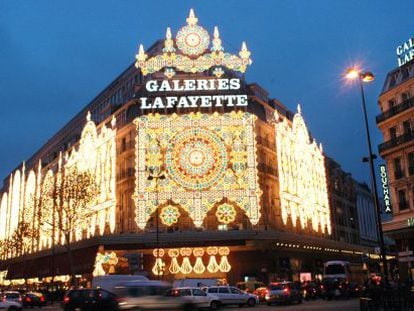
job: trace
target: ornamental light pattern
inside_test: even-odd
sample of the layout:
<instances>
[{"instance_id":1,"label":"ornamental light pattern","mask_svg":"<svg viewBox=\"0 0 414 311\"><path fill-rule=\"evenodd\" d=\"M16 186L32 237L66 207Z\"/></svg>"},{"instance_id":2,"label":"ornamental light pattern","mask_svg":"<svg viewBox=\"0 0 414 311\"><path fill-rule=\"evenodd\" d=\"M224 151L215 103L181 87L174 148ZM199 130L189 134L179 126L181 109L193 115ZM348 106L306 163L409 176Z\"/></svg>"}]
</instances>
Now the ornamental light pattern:
<instances>
[{"instance_id":1,"label":"ornamental light pattern","mask_svg":"<svg viewBox=\"0 0 414 311\"><path fill-rule=\"evenodd\" d=\"M188 73L192 73L203 72L212 69L212 73L219 78L224 74L224 68L226 68L243 73L246 71L247 66L251 64L250 52L243 41L239 55L234 55L224 51L218 28L214 28L211 48L208 50L210 43L210 37L208 32L198 24L198 19L195 15L192 8L186 21L187 25L181 28L177 33L175 40L172 38L171 29L167 28L162 54L156 55L148 59L148 55L144 51L143 45L140 45L136 60L135 67L140 68L143 75L151 74L164 69L164 73L167 78L171 78L176 74L176 70Z\"/></svg>"},{"instance_id":2,"label":"ornamental light pattern","mask_svg":"<svg viewBox=\"0 0 414 311\"><path fill-rule=\"evenodd\" d=\"M298 106L298 111L295 115L292 124L285 119L276 123L275 127L276 135L276 145L278 162L280 195L281 207L281 214L284 225L290 220L295 228L299 222L301 229L307 228L309 221L313 231L318 232L319 231L330 234L331 230L330 212L327 191L327 185L323 151L321 145L318 147L315 141L311 141L307 128L301 113L300 106Z\"/></svg>"},{"instance_id":3,"label":"ornamental light pattern","mask_svg":"<svg viewBox=\"0 0 414 311\"><path fill-rule=\"evenodd\" d=\"M99 131L88 113L87 122L82 132L78 148L74 148L70 154L59 157L58 165L52 166L45 173L40 160L36 170L30 170L27 174L24 162L21 168L10 175L8 190L0 194L0 240L5 240L11 237L17 227L19 220L31 224L32 228L38 232L38 241L32 240L23 248L26 253L51 248L53 239L56 244L63 243L63 239L60 239L57 229L53 229L53 223L57 216L56 206L59 206L59 199L56 195L56 185L60 184L63 170L75 167L81 172L87 170L91 172L98 189L98 195L88 208L93 211L91 219L84 219L88 225L87 232L87 238L95 234L95 223L98 228L99 234L103 234L107 225L112 234L115 230L115 214L116 202L115 185L116 153L115 139L116 135L115 120L112 121L112 128L104 126ZM82 228L78 228L74 234L75 239L82 239ZM14 255L9 252L1 255L2 260Z\"/></svg>"},{"instance_id":4,"label":"ornamental light pattern","mask_svg":"<svg viewBox=\"0 0 414 311\"><path fill-rule=\"evenodd\" d=\"M210 114L192 113L184 115L166 115L151 114L137 118L134 122L137 128L136 147L136 182L134 196L136 211L136 223L140 229L144 229L151 216L157 209L172 203L187 212L196 227L201 227L208 212L225 200L237 207L247 216L252 224L256 225L260 218L260 199L261 191L258 183L255 133L254 128L256 117L249 112L234 112L221 114L216 113ZM165 179L150 178L154 176L165 175ZM163 217L163 224L174 223ZM227 216L225 222L231 222L233 216Z\"/></svg>"}]
</instances>

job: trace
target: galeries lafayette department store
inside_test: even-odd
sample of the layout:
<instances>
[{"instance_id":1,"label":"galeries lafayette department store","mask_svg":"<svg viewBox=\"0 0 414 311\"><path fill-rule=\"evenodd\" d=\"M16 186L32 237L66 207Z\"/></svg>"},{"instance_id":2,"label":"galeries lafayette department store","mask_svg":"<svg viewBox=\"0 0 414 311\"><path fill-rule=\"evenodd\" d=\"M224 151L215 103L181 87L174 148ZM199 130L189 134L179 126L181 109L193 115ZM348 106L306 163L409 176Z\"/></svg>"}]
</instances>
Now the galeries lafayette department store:
<instances>
[{"instance_id":1,"label":"galeries lafayette department store","mask_svg":"<svg viewBox=\"0 0 414 311\"><path fill-rule=\"evenodd\" d=\"M25 239L20 249L9 249L1 253L0 281L6 284L28 278L33 282L50 282L53 275L64 282L70 273L66 250L70 239L74 272L83 279L110 273L146 273L151 277L161 276L167 280L186 277L209 278L224 278L231 282L239 281L248 275L266 281L277 277L297 278L300 272L321 273L323 261L332 258L360 258L365 249L333 240L323 150L309 134L300 109L294 114L278 101L268 97L268 93L257 84L246 84L244 72L252 62L247 45L243 43L237 55L225 52L217 26L210 37L191 9L186 25L179 30L174 39L168 27L165 40L159 41L146 51L140 45L135 64L128 68L31 158L11 174L0 193L0 240L9 241L24 222L38 234ZM55 199L67 172L90 175L95 195L86 205L78 208L70 223L68 205ZM75 143L66 144L62 151L58 142L67 141L77 130L79 134Z\"/></svg>"}]
</instances>

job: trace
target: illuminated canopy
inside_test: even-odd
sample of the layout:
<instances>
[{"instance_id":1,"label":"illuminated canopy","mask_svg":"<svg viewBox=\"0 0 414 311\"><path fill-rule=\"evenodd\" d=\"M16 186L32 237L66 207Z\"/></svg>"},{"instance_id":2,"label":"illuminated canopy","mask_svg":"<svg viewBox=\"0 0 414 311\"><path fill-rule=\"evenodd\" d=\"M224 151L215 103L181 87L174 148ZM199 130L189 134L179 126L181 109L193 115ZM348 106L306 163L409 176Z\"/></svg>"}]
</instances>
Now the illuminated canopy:
<instances>
[{"instance_id":1,"label":"illuminated canopy","mask_svg":"<svg viewBox=\"0 0 414 311\"><path fill-rule=\"evenodd\" d=\"M164 46L163 53L155 56L148 59L148 55L144 51L144 47L140 45L135 66L141 69L143 75L151 74L165 68L164 73L168 78L174 77L177 70L189 73L203 72L213 68L213 74L218 77L222 76L224 72L223 67L244 73L248 65L251 65L250 53L247 49L246 45L243 41L239 56L224 52L218 29L219 28L215 27L210 52L206 52L210 44L210 38L208 32L202 27L197 24L198 20L191 8L187 21L187 25L181 28L178 32L174 42L172 37L170 28L167 28Z\"/></svg>"}]
</instances>

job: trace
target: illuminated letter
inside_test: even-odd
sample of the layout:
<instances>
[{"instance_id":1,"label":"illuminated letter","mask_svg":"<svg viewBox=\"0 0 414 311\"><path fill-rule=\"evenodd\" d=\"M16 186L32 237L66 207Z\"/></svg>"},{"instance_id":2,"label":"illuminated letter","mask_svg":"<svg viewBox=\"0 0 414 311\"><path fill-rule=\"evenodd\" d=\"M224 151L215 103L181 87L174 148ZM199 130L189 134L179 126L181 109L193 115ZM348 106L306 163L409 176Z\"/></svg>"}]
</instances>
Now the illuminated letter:
<instances>
[{"instance_id":1,"label":"illuminated letter","mask_svg":"<svg viewBox=\"0 0 414 311\"><path fill-rule=\"evenodd\" d=\"M401 45L397 47L396 52L399 57L403 52L403 49Z\"/></svg>"},{"instance_id":2,"label":"illuminated letter","mask_svg":"<svg viewBox=\"0 0 414 311\"><path fill-rule=\"evenodd\" d=\"M222 105L222 101L224 98L224 96L222 95L216 95L212 97L213 99L213 101L214 99L216 103L215 104L216 107L221 107Z\"/></svg>"},{"instance_id":3,"label":"illuminated letter","mask_svg":"<svg viewBox=\"0 0 414 311\"><path fill-rule=\"evenodd\" d=\"M178 99L177 97L166 97L167 103L167 108L173 108L176 103Z\"/></svg>"},{"instance_id":4,"label":"illuminated letter","mask_svg":"<svg viewBox=\"0 0 414 311\"><path fill-rule=\"evenodd\" d=\"M230 79L230 89L232 90L236 90L240 89L240 79Z\"/></svg>"},{"instance_id":5,"label":"illuminated letter","mask_svg":"<svg viewBox=\"0 0 414 311\"><path fill-rule=\"evenodd\" d=\"M141 97L140 99L141 105L141 109L151 109L151 104L147 104L147 98L145 97Z\"/></svg>"},{"instance_id":6,"label":"illuminated letter","mask_svg":"<svg viewBox=\"0 0 414 311\"><path fill-rule=\"evenodd\" d=\"M217 80L218 82L218 88L216 89L221 90L228 90L229 88L229 83L228 79L219 79Z\"/></svg>"},{"instance_id":7,"label":"illuminated letter","mask_svg":"<svg viewBox=\"0 0 414 311\"><path fill-rule=\"evenodd\" d=\"M196 87L195 80L184 80L184 90L187 91L192 91L196 90Z\"/></svg>"},{"instance_id":8,"label":"illuminated letter","mask_svg":"<svg viewBox=\"0 0 414 311\"><path fill-rule=\"evenodd\" d=\"M174 80L172 81L173 83L173 87L174 91L183 91L184 89L184 87L178 83L180 83L180 80Z\"/></svg>"},{"instance_id":9,"label":"illuminated letter","mask_svg":"<svg viewBox=\"0 0 414 311\"><path fill-rule=\"evenodd\" d=\"M188 102L186 97L182 96L181 98L180 96L179 102L177 106L178 108L182 107L185 108L189 108Z\"/></svg>"},{"instance_id":10,"label":"illuminated letter","mask_svg":"<svg viewBox=\"0 0 414 311\"><path fill-rule=\"evenodd\" d=\"M234 102L233 104L234 99L236 99L236 96L234 95L228 95L226 96L227 100L227 106L229 107L234 106Z\"/></svg>"},{"instance_id":11,"label":"illuminated letter","mask_svg":"<svg viewBox=\"0 0 414 311\"><path fill-rule=\"evenodd\" d=\"M211 107L212 105L211 100L211 96L200 96L201 98L201 103L200 107Z\"/></svg>"},{"instance_id":12,"label":"illuminated letter","mask_svg":"<svg viewBox=\"0 0 414 311\"><path fill-rule=\"evenodd\" d=\"M206 80L197 80L197 90L209 90L208 85L208 81Z\"/></svg>"},{"instance_id":13,"label":"illuminated letter","mask_svg":"<svg viewBox=\"0 0 414 311\"><path fill-rule=\"evenodd\" d=\"M248 102L247 95L236 95L237 101L236 107L237 106L247 106L248 104Z\"/></svg>"},{"instance_id":14,"label":"illuminated letter","mask_svg":"<svg viewBox=\"0 0 414 311\"><path fill-rule=\"evenodd\" d=\"M191 104L191 108L197 108L197 102L199 98L198 96L188 96L188 98Z\"/></svg>"},{"instance_id":15,"label":"illuminated letter","mask_svg":"<svg viewBox=\"0 0 414 311\"><path fill-rule=\"evenodd\" d=\"M171 87L168 80L163 80L161 83L160 88L159 87L158 91L171 91Z\"/></svg>"},{"instance_id":16,"label":"illuminated letter","mask_svg":"<svg viewBox=\"0 0 414 311\"><path fill-rule=\"evenodd\" d=\"M157 91L158 87L157 81L155 80L151 80L146 83L146 87L147 91L152 92Z\"/></svg>"},{"instance_id":17,"label":"illuminated letter","mask_svg":"<svg viewBox=\"0 0 414 311\"><path fill-rule=\"evenodd\" d=\"M164 105L161 97L156 97L153 103L153 108L165 108L165 106Z\"/></svg>"}]
</instances>

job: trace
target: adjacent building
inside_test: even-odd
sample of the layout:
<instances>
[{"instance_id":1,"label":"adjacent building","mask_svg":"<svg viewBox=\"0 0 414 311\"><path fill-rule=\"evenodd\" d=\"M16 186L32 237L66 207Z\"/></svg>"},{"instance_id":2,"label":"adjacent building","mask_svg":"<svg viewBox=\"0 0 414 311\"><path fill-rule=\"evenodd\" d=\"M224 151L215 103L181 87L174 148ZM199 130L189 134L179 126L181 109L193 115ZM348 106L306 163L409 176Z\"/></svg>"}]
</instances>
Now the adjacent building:
<instances>
[{"instance_id":1,"label":"adjacent building","mask_svg":"<svg viewBox=\"0 0 414 311\"><path fill-rule=\"evenodd\" d=\"M384 142L379 145L379 152L386 162L388 174L391 202L390 206L386 205L386 209L393 215L392 220L383 222L383 228L386 234L395 239L397 248L406 258L400 260L400 276L405 279L409 276L406 262L413 259L409 252L414 249L414 136L414 63L412 59L413 47L409 43L400 45L397 50L399 66L387 74L382 91L379 97L378 102L381 112L376 118L377 124L382 133Z\"/></svg>"}]
</instances>

